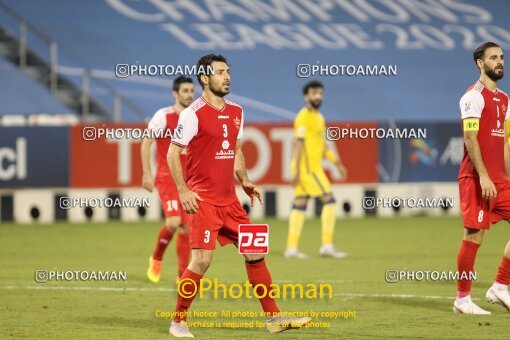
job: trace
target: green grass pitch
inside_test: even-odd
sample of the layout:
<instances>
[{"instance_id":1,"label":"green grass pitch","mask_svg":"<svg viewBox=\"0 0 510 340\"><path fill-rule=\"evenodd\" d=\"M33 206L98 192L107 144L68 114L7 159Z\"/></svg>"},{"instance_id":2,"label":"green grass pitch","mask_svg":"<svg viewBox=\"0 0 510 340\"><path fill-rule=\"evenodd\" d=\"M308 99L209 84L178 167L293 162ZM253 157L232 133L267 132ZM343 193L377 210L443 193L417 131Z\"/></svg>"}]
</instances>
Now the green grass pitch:
<instances>
[{"instance_id":1,"label":"green grass pitch","mask_svg":"<svg viewBox=\"0 0 510 340\"><path fill-rule=\"evenodd\" d=\"M356 311L356 317L333 319L320 318L314 321L330 322L331 328L310 328L288 331L278 335L270 335L260 328L195 328L191 331L197 338L234 339L257 338L311 339L324 338L340 339L401 338L465 339L508 338L510 316L502 307L488 304L483 298L494 277L501 258L503 248L510 236L509 225L501 222L487 233L476 262L478 279L473 286L473 296L481 307L494 313L489 316L456 315L451 312L456 282L409 281L394 283L385 283L385 271L389 269L410 270L455 270L457 252L462 231L460 218L415 218L338 220L335 236L337 246L351 255L345 260L319 258L318 253L320 242L320 220L307 220L301 240L301 249L313 256L308 260L288 260L283 258L287 227L287 221L270 219L258 221L270 224L270 251L267 260L274 282L319 283L332 283L334 297L330 299L287 299L279 301L280 309L290 311ZM161 223L131 223L112 222L102 224L88 223L84 224L20 225L0 224L0 337L65 338L168 338L169 319L155 317L156 311L173 311L176 298L176 268L174 240L165 253L162 281L154 285L145 278L147 263ZM35 283L34 274L36 269L59 270L119 270L127 272L127 282L61 282ZM217 249L207 276L225 283L244 283L246 275L242 258L232 246ZM196 299L191 310L204 311L261 311L256 299L216 299L208 295L202 299ZM211 318L189 317L189 321L219 321ZM230 320L250 322L251 318Z\"/></svg>"}]
</instances>

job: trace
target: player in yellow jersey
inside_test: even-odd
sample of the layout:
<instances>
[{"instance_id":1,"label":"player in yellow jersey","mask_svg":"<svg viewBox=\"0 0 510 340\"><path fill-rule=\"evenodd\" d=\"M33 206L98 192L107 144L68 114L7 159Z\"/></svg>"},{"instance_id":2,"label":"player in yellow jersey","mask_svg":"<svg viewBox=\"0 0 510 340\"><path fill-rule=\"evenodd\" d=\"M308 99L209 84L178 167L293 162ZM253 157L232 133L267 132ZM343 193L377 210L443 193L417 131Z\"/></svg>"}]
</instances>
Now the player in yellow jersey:
<instances>
[{"instance_id":1,"label":"player in yellow jersey","mask_svg":"<svg viewBox=\"0 0 510 340\"><path fill-rule=\"evenodd\" d=\"M326 142L326 126L324 117L318 110L323 100L323 84L318 81L310 81L304 86L303 91L306 106L298 114L294 123L294 128L296 139L294 146L291 168L293 173L293 185L295 189L294 201L289 221L289 230L286 250L284 256L288 258L294 257L304 259L309 257L297 249L301 233L305 220L305 215L308 199L312 197L319 197L323 204L321 215L322 231L322 245L319 252L321 256L343 258L348 254L336 250L333 244L333 236L336 217L335 211L337 205L331 191L331 185L322 168L321 162L325 157L336 165L343 179L345 179L347 172L339 157L329 148Z\"/></svg>"}]
</instances>

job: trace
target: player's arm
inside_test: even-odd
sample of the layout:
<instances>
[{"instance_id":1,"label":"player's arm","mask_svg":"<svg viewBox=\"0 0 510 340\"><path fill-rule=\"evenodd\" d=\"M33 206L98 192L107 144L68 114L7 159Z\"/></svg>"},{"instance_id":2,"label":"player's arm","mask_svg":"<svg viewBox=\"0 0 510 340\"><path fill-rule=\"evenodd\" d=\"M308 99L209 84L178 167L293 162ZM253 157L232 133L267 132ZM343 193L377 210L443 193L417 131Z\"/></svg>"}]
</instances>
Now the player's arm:
<instances>
[{"instance_id":1,"label":"player's arm","mask_svg":"<svg viewBox=\"0 0 510 340\"><path fill-rule=\"evenodd\" d=\"M255 203L255 199L258 199L262 205L262 200L260 192L254 184L249 180L247 172L245 160L241 145L242 128L241 126L236 143L234 165L234 171L237 177L241 184L244 191L250 197L251 203L252 208Z\"/></svg>"},{"instance_id":2,"label":"player's arm","mask_svg":"<svg viewBox=\"0 0 510 340\"><path fill-rule=\"evenodd\" d=\"M325 143L325 149L323 157L335 164L340 173L342 179L346 179L347 175L347 170L342 161L340 155L337 156L329 146L328 140L326 138Z\"/></svg>"},{"instance_id":3,"label":"player's arm","mask_svg":"<svg viewBox=\"0 0 510 340\"><path fill-rule=\"evenodd\" d=\"M463 120L464 130L464 142L471 161L479 175L482 192L482 198L487 199L492 199L496 197L497 193L495 186L490 178L484 163L477 137L478 137L479 119L477 118L468 118Z\"/></svg>"},{"instance_id":4,"label":"player's arm","mask_svg":"<svg viewBox=\"0 0 510 340\"><path fill-rule=\"evenodd\" d=\"M510 177L510 151L508 128L508 121L510 113L510 109L509 107L505 117L504 128L505 134L504 153L504 157L506 173L507 177Z\"/></svg>"},{"instance_id":5,"label":"player's arm","mask_svg":"<svg viewBox=\"0 0 510 340\"><path fill-rule=\"evenodd\" d=\"M504 152L504 156L506 173L507 177L510 177L510 148L508 139L508 135L507 126L506 128L507 123L505 121L505 137Z\"/></svg>"},{"instance_id":6,"label":"player's arm","mask_svg":"<svg viewBox=\"0 0 510 340\"><path fill-rule=\"evenodd\" d=\"M237 140L236 145L235 153L234 170L236 175L238 179L241 184L245 183L249 181L246 168L244 155L242 151L241 144L240 140Z\"/></svg>"},{"instance_id":7,"label":"player's arm","mask_svg":"<svg viewBox=\"0 0 510 340\"><path fill-rule=\"evenodd\" d=\"M293 146L292 159L292 164L295 170L293 179L292 180L292 185L297 186L300 180L301 162L304 146L305 148L306 123L305 119L302 115L298 114L294 123L294 127L295 139Z\"/></svg>"},{"instance_id":8,"label":"player's arm","mask_svg":"<svg viewBox=\"0 0 510 340\"><path fill-rule=\"evenodd\" d=\"M145 137L141 144L141 157L143 173L142 180L142 184L144 188L150 192L154 191L153 190L154 182L151 169L150 162L150 148L154 141L154 138Z\"/></svg>"},{"instance_id":9,"label":"player's arm","mask_svg":"<svg viewBox=\"0 0 510 340\"><path fill-rule=\"evenodd\" d=\"M199 195L191 191L187 186L185 181L180 158L180 154L183 152L184 148L176 144L172 143L169 148L167 156L167 160L169 165L170 170L178 191L181 204L184 210L188 213L194 213L198 212L199 208L197 201L202 201Z\"/></svg>"},{"instance_id":10,"label":"player's arm","mask_svg":"<svg viewBox=\"0 0 510 340\"><path fill-rule=\"evenodd\" d=\"M295 172L294 176L292 180L292 184L293 186L297 186L299 182L300 178L300 167L302 154L304 146L304 137L300 138L296 138L293 146L292 163L295 168Z\"/></svg>"},{"instance_id":11,"label":"player's arm","mask_svg":"<svg viewBox=\"0 0 510 340\"><path fill-rule=\"evenodd\" d=\"M487 199L492 199L496 197L497 193L495 186L490 178L484 163L478 141L478 135L480 124L480 119L482 115L485 103L482 94L477 91L471 90L464 94L459 103L461 114L463 121L463 131L464 143L469 156L478 174L482 191L482 198Z\"/></svg>"},{"instance_id":12,"label":"player's arm","mask_svg":"<svg viewBox=\"0 0 510 340\"><path fill-rule=\"evenodd\" d=\"M181 204L186 212L194 214L198 212L199 208L198 201L204 201L198 194L190 190L185 181L180 156L184 149L198 132L198 119L194 111L185 108L180 114L177 128L182 131L181 136L172 140L167 155L167 160L173 179L178 191Z\"/></svg>"},{"instance_id":13,"label":"player's arm","mask_svg":"<svg viewBox=\"0 0 510 340\"><path fill-rule=\"evenodd\" d=\"M151 145L155 142L155 138L145 137L142 142L141 147L141 157L143 173L142 180L142 186L150 192L153 192L154 182L151 169L150 160L150 153ZM162 130L166 128L166 124L165 111L160 108L153 116L149 122L147 128L150 131L157 131Z\"/></svg>"}]
</instances>

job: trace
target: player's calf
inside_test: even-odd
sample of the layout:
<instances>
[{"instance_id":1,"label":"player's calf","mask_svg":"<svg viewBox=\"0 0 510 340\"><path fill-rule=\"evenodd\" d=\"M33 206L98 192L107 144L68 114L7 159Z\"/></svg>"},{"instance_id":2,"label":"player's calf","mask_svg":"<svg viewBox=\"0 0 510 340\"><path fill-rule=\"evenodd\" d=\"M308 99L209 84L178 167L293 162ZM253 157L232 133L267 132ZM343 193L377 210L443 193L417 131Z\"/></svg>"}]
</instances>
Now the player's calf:
<instances>
[{"instance_id":1,"label":"player's calf","mask_svg":"<svg viewBox=\"0 0 510 340\"><path fill-rule=\"evenodd\" d=\"M289 228L287 242L287 247L284 256L287 258L297 258L304 259L309 257L298 250L298 246L301 234L302 229L305 222L306 216L306 209L308 200L308 196L299 196L295 197L292 209L290 214L289 221Z\"/></svg>"},{"instance_id":2,"label":"player's calf","mask_svg":"<svg viewBox=\"0 0 510 340\"><path fill-rule=\"evenodd\" d=\"M213 250L201 249L192 249L192 253L191 260L187 268L200 275L204 275L210 265L212 261L213 255Z\"/></svg>"}]
</instances>

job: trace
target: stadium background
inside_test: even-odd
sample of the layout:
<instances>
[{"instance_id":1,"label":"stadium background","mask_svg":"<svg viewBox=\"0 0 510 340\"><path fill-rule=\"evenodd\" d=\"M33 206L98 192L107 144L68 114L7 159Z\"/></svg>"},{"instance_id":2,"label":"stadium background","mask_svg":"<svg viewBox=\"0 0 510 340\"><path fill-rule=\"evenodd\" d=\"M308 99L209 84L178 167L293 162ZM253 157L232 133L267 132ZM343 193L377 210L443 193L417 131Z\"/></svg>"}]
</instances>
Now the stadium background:
<instances>
[{"instance_id":1,"label":"stadium background","mask_svg":"<svg viewBox=\"0 0 510 340\"><path fill-rule=\"evenodd\" d=\"M452 197L458 202L456 175L463 154L458 101L465 89L479 76L470 55L476 46L487 40L497 41L506 53L510 47L509 6L505 1L411 0L385 1L354 0L344 1L161 1L97 0L85 2L57 0L47 1L2 1L0 7L0 223L106 222L113 221L112 230L119 228L114 222L154 223L163 220L158 198L141 189L140 140L83 140L83 127L144 127L148 119L158 108L171 105L171 77L115 77L116 64L134 64L193 65L202 54L217 52L227 56L232 70L232 99L244 107L246 116L245 151L251 179L262 187L266 205L253 208L250 214L256 220L268 219L284 233L291 203L289 163L293 117L303 105L301 88L308 79L320 79L325 85L325 99L322 109L329 126L427 128L427 138L422 140L372 139L345 139L333 143L349 170L347 183L340 182L334 168L327 168L339 206L337 229L346 224L345 233L361 236L354 230L364 223L375 236L380 230L373 219L363 219L347 224L347 219L375 215L388 218L387 226L395 224L393 217L416 215L459 216L458 204L450 209L363 209L362 196L393 197ZM320 76L301 78L296 75L297 64L325 65L341 64L397 65L398 73L395 77L353 76ZM58 203L61 196L100 197L153 197L150 209L59 208ZM460 223L460 219L410 220L402 218L408 223L429 227ZM312 204L308 210L309 217L318 214L319 204ZM500 82L500 88L508 92L508 76ZM107 236L106 229L94 229Z\"/></svg>"},{"instance_id":2,"label":"stadium background","mask_svg":"<svg viewBox=\"0 0 510 340\"><path fill-rule=\"evenodd\" d=\"M332 126L427 128L426 140L370 139L344 139L335 144L349 171L347 185L335 186L334 191L340 202L338 214L342 217L423 213L420 209L365 211L360 204L363 196L457 197L455 179L462 152L458 100L466 87L476 79L477 73L470 56L474 47L484 40L498 41L504 49L510 47L510 33L505 23L508 7L495 0L487 3L452 1L351 1L256 2L123 1L119 0L93 1L87 5L55 0L42 3L31 1L3 1L0 13L2 20L0 97L2 120L1 216L4 221L32 222L35 218L48 223L56 219L85 220L84 209L61 211L56 203L59 196L147 195L140 187L141 170L138 141L84 141L81 135L82 127L92 125L107 128L128 124L140 128L157 109L173 102L170 93L171 77L146 76L116 77L114 70L116 64L163 65L193 65L199 56L215 50L228 57L233 73L233 89L230 98L245 107L247 128L245 150L252 180L263 186L268 204L251 212L254 217L270 216L287 217L289 209L289 164L292 136L291 126L294 115L303 106L301 88L308 79L297 77L297 64L326 65L397 65L397 76L315 76L325 83L326 93L322 111ZM92 220L159 218L158 206L154 203L149 211L111 212L97 210L92 213ZM328 167L328 173L334 183L339 183L335 167ZM458 207L453 207L446 214L458 214ZM508 82L505 78L501 83L502 90ZM319 209L310 207L310 216ZM444 213L440 208L431 213Z\"/></svg>"}]
</instances>

